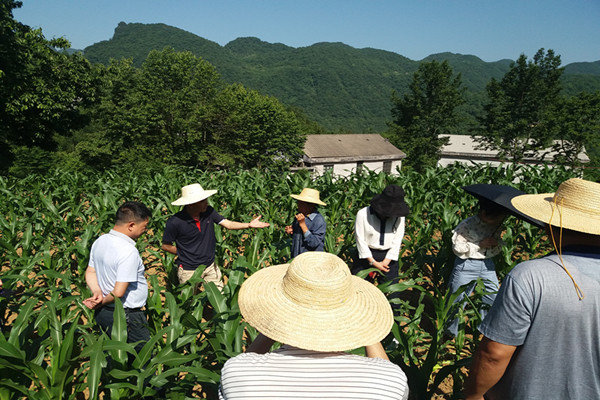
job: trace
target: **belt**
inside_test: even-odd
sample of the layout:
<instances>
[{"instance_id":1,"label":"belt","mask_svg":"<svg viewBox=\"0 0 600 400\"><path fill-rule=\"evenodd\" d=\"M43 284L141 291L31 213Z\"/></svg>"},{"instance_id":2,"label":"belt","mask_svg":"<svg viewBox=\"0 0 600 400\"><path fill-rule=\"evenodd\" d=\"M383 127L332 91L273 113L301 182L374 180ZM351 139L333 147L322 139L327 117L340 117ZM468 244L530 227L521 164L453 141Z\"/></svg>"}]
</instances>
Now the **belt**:
<instances>
[{"instance_id":1,"label":"belt","mask_svg":"<svg viewBox=\"0 0 600 400\"><path fill-rule=\"evenodd\" d=\"M144 307L132 308L127 307L123 307L126 312L136 312L143 311L144 309ZM103 307L109 309L110 309L114 310L114 305L107 305Z\"/></svg>"}]
</instances>

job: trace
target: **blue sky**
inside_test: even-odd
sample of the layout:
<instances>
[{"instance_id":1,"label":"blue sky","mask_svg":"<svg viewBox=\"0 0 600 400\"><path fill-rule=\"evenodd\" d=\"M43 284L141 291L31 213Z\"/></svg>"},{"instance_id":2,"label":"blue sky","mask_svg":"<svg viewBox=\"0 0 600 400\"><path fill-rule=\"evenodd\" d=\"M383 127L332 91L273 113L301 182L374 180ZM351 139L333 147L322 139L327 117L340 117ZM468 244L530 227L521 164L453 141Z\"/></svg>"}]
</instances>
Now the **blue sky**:
<instances>
[{"instance_id":1,"label":"blue sky","mask_svg":"<svg viewBox=\"0 0 600 400\"><path fill-rule=\"evenodd\" d=\"M564 65L574 62L600 61L600 0L246 0L46 0L23 0L22 8L14 10L14 16L18 21L35 28L41 28L46 38L65 36L75 48L82 49L97 42L110 39L118 22L164 23L190 32L223 45L239 37L253 36L270 43L281 43L294 47L302 47L321 42L342 42L357 48L368 47L391 51L418 61L431 54L445 52L475 55L488 62L503 59L517 59L521 53L531 58L539 48L553 49L560 56Z\"/></svg>"}]
</instances>

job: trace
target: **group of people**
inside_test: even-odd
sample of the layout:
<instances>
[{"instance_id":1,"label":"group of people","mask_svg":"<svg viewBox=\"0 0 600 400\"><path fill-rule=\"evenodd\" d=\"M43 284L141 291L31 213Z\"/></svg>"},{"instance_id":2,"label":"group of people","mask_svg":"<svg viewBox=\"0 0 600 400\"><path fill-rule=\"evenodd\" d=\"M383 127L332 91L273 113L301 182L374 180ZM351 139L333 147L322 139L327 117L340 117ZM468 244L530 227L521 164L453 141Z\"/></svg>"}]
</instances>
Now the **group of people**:
<instances>
[{"instance_id":1,"label":"group of people","mask_svg":"<svg viewBox=\"0 0 600 400\"><path fill-rule=\"evenodd\" d=\"M219 399L272 398L329 398L408 399L408 385L404 371L389 361L380 341L390 333L394 318L390 302L372 282L379 277L392 281L398 280L398 262L408 208L401 186L389 185L357 214L354 228L359 259L349 267L339 258L324 251L326 223L316 206L326 206L315 189L306 188L292 197L298 201L298 212L285 232L292 235L292 258L289 263L263 268L248 278L240 290L238 301L243 318L260 332L244 353L229 360L222 369ZM555 253L517 265L499 285L491 259L500 252L502 224L507 211L496 205L480 200L478 213L460 223L453 231L453 250L457 257L449 283L452 292L480 277L485 278L487 295L483 300L491 306L479 329L484 336L474 356L464 392L466 399L583 399L600 398L600 189L600 184L579 179L570 179L559 186L556 193L519 196L513 199L513 206L525 215L543 222L555 248ZM93 296L83 302L95 310L96 321L103 331L111 333L113 298L120 297L127 315L128 340L142 345L149 338L143 307L148 293L143 264L134 242L145 230L151 213L143 204L128 201L119 208L114 228L93 243L85 277ZM263 228L269 226L258 217L247 223L229 221L208 205L207 198L216 192L196 184L183 187L181 197L172 203L185 208L168 220L163 237L163 250L177 255L176 262L180 283L186 282L200 265L206 266L201 278L222 288L222 274L215 262L214 224L218 224L227 229ZM344 353L360 347L365 347L365 357ZM365 269L380 272L361 279L355 275ZM456 317L446 329L455 335L459 323ZM280 349L269 352L274 342L281 343Z\"/></svg>"}]
</instances>

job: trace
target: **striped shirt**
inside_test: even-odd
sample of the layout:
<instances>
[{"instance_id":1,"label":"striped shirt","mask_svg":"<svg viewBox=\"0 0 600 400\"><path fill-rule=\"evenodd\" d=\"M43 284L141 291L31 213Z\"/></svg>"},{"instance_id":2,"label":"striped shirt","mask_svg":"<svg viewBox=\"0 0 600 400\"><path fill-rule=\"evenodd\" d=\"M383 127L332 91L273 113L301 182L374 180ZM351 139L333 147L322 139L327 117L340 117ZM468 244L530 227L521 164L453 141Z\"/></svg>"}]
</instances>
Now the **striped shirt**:
<instances>
[{"instance_id":1,"label":"striped shirt","mask_svg":"<svg viewBox=\"0 0 600 400\"><path fill-rule=\"evenodd\" d=\"M221 372L221 384L219 388L219 400L254 399L315 399L406 400L408 396L408 388L405 374L398 366L386 360L375 358L370 358L339 352L318 352L299 349L284 345L280 349L263 355L254 353L243 353L227 361Z\"/></svg>"}]
</instances>

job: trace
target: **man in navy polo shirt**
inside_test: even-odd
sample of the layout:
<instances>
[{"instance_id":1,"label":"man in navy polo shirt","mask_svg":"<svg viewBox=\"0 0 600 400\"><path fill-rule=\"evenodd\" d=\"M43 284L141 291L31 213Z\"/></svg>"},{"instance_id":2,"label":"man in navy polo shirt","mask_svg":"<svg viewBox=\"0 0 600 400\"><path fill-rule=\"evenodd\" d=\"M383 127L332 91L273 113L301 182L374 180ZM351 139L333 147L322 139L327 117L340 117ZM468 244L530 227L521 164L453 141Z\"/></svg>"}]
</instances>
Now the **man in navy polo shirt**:
<instances>
[{"instance_id":1,"label":"man in navy polo shirt","mask_svg":"<svg viewBox=\"0 0 600 400\"><path fill-rule=\"evenodd\" d=\"M207 198L216 193L218 190L204 190L200 184L196 183L182 187L182 196L171 204L184 206L183 210L177 213L168 220L164 231L162 249L176 256L177 273L180 285L189 280L198 266L205 264L206 268L202 275L203 280L207 282L213 282L221 291L224 285L221 271L215 263L215 254L216 242L214 224L218 224L226 229L237 230L251 228L263 228L268 227L269 223L262 222L259 216L248 223L239 222L227 220L210 206L208 204Z\"/></svg>"}]
</instances>

